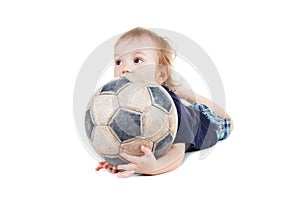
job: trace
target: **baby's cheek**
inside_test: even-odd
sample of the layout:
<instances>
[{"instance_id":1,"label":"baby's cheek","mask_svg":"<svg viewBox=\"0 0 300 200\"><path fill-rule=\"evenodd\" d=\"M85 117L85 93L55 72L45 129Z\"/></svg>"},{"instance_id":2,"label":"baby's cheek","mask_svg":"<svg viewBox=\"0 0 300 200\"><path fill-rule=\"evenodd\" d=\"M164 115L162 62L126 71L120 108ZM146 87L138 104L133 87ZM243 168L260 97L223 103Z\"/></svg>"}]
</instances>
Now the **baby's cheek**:
<instances>
[{"instance_id":1,"label":"baby's cheek","mask_svg":"<svg viewBox=\"0 0 300 200\"><path fill-rule=\"evenodd\" d=\"M139 77L144 80L155 81L156 78L155 77L156 66L154 65L144 65L139 67L138 67L133 70L134 75Z\"/></svg>"},{"instance_id":2,"label":"baby's cheek","mask_svg":"<svg viewBox=\"0 0 300 200\"><path fill-rule=\"evenodd\" d=\"M114 78L119 77L121 74L121 70L115 68L114 71Z\"/></svg>"}]
</instances>

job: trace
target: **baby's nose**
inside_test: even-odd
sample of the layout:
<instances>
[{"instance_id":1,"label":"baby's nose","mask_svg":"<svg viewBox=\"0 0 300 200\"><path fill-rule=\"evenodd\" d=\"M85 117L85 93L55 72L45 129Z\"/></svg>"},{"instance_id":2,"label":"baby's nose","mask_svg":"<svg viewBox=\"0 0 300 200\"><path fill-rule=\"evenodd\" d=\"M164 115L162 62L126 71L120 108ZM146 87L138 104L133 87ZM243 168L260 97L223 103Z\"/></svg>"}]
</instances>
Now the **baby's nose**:
<instances>
[{"instance_id":1,"label":"baby's nose","mask_svg":"<svg viewBox=\"0 0 300 200\"><path fill-rule=\"evenodd\" d=\"M122 71L122 74L131 73L132 72L132 68L130 67L124 67Z\"/></svg>"}]
</instances>

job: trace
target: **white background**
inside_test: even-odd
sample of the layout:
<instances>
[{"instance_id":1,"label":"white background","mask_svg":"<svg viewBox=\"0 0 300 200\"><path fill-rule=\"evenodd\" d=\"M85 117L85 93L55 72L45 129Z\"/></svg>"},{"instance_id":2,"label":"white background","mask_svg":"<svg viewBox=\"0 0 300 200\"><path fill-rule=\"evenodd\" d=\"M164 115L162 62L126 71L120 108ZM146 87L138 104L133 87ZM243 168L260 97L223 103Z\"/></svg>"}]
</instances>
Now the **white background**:
<instances>
[{"instance_id":1,"label":"white background","mask_svg":"<svg viewBox=\"0 0 300 200\"><path fill-rule=\"evenodd\" d=\"M0 199L122 199L158 199L164 198L179 199L299 199L299 134L299 76L296 69L300 67L299 55L300 51L299 7L296 1L181 1L112 1L0 1L0 89L1 93L0 116ZM81 143L75 128L72 111L73 92L76 78L83 62L94 49L109 38L137 26L168 29L181 33L198 43L208 54L216 65L224 85L227 103L226 109L235 122L235 129L229 139L219 143L205 159L199 159L199 152L190 155L178 169L169 173L153 177L137 176L122 180L104 171L95 173L96 162L87 152Z\"/></svg>"}]
</instances>

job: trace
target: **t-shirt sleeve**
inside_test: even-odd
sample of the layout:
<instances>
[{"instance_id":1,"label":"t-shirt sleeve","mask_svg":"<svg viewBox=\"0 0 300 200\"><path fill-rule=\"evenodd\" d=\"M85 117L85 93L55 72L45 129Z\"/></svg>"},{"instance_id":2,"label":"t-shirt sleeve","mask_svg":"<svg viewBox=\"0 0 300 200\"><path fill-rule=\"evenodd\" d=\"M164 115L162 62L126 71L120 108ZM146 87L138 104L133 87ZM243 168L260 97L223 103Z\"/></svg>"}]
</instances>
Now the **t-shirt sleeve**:
<instances>
[{"instance_id":1,"label":"t-shirt sleeve","mask_svg":"<svg viewBox=\"0 0 300 200\"><path fill-rule=\"evenodd\" d=\"M187 151L191 151L205 149L210 147L216 144L218 140L215 132L216 128L213 123L212 125L209 120L206 116L193 106L185 106L184 104L180 104L180 108L181 114L180 121L174 142L172 143L185 143L186 145Z\"/></svg>"},{"instance_id":2,"label":"t-shirt sleeve","mask_svg":"<svg viewBox=\"0 0 300 200\"><path fill-rule=\"evenodd\" d=\"M193 142L199 128L200 123L200 118L199 111L191 107L185 106L185 105L181 103L180 106L180 122L178 123L178 127L177 131L176 136L173 143L186 143L190 144Z\"/></svg>"},{"instance_id":3,"label":"t-shirt sleeve","mask_svg":"<svg viewBox=\"0 0 300 200\"><path fill-rule=\"evenodd\" d=\"M176 135L173 143L185 143L187 148L194 150L198 150L207 148L213 146L217 141L217 137L214 128L210 124L210 120L205 117L203 113L202 113L194 106L188 106L182 103L180 97L178 96L167 88L165 88L168 92L172 98L176 107L178 116L178 126Z\"/></svg>"},{"instance_id":4,"label":"t-shirt sleeve","mask_svg":"<svg viewBox=\"0 0 300 200\"><path fill-rule=\"evenodd\" d=\"M199 128L200 123L200 111L194 108L184 105L181 101L180 97L178 96L173 92L168 89L168 88L164 87L170 95L172 98L177 110L178 118L178 126L176 135L173 143L185 143L190 144L193 142Z\"/></svg>"}]
</instances>

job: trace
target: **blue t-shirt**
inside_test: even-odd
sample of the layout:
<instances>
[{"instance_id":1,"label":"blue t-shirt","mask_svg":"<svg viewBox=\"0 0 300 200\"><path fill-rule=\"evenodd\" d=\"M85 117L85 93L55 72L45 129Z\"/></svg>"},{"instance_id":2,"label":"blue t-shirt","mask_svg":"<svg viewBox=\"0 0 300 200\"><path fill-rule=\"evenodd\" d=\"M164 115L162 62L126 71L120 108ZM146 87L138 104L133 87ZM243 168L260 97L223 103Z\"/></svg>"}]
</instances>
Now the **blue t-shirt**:
<instances>
[{"instance_id":1,"label":"blue t-shirt","mask_svg":"<svg viewBox=\"0 0 300 200\"><path fill-rule=\"evenodd\" d=\"M186 143L186 151L194 151L203 149L208 148L216 144L218 140L216 134L214 130L209 127L210 123L209 119L193 105L189 106L182 104L180 97L170 90L167 87L163 86L172 98L176 107L178 116L178 127L175 139L173 143Z\"/></svg>"}]
</instances>

